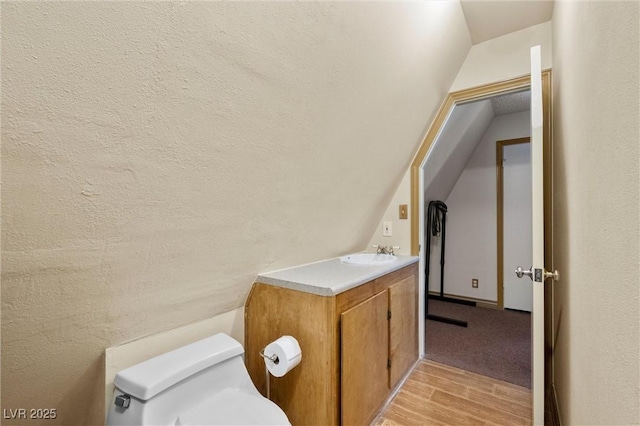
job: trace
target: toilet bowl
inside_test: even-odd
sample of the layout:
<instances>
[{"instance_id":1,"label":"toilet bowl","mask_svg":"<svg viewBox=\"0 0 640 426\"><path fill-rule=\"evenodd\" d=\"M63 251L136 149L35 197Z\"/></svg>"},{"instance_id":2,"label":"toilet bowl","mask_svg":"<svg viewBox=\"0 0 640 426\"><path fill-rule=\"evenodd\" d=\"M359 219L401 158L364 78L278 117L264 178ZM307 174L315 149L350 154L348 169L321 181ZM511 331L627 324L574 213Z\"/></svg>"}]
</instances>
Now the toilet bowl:
<instances>
[{"instance_id":1,"label":"toilet bowl","mask_svg":"<svg viewBox=\"0 0 640 426\"><path fill-rule=\"evenodd\" d=\"M276 404L261 395L251 381L243 361L244 351L241 344L226 334L220 333L148 360L119 372L114 379L115 390L107 420L107 426L127 425L290 425L286 415Z\"/></svg>"}]
</instances>

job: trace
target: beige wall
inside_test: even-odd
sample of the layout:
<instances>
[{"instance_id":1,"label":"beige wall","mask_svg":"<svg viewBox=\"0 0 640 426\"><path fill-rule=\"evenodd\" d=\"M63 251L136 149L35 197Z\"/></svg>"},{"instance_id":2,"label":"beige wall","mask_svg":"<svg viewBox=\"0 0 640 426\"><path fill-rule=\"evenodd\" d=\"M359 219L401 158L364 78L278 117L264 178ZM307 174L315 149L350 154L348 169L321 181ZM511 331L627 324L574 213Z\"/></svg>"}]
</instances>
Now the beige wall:
<instances>
[{"instance_id":1,"label":"beige wall","mask_svg":"<svg viewBox=\"0 0 640 426\"><path fill-rule=\"evenodd\" d=\"M554 217L555 261L561 280L555 284L555 326L557 331L555 353L555 383L563 424L640 424L640 381L639 218L639 115L639 26L640 4L636 2L572 2L556 1L553 19L554 67L553 82L554 134Z\"/></svg>"},{"instance_id":2,"label":"beige wall","mask_svg":"<svg viewBox=\"0 0 640 426\"><path fill-rule=\"evenodd\" d=\"M411 255L410 244L405 243L410 240L410 234L411 230L409 216L405 219L399 219L399 206L402 204L410 205L410 173L407 171L401 181L390 203L390 207L385 211L379 225L375 230L372 236L369 245L364 249L367 251L376 251L371 245L381 245L399 247L393 251L397 254L406 255ZM392 223L392 236L383 236L383 231L382 224L385 220Z\"/></svg>"},{"instance_id":3,"label":"beige wall","mask_svg":"<svg viewBox=\"0 0 640 426\"><path fill-rule=\"evenodd\" d=\"M104 350L123 342L209 318L241 307L257 273L364 249L399 184L428 124L447 92L471 44L458 2L383 3L43 2L2 3L2 408L57 408L59 418L46 424L84 425L101 423L104 411Z\"/></svg>"},{"instance_id":4,"label":"beige wall","mask_svg":"<svg viewBox=\"0 0 640 426\"><path fill-rule=\"evenodd\" d=\"M536 45L541 45L542 70L552 67L551 21L540 24L474 45L468 54L450 90L452 92L510 79L530 74L530 57L529 48Z\"/></svg>"}]
</instances>

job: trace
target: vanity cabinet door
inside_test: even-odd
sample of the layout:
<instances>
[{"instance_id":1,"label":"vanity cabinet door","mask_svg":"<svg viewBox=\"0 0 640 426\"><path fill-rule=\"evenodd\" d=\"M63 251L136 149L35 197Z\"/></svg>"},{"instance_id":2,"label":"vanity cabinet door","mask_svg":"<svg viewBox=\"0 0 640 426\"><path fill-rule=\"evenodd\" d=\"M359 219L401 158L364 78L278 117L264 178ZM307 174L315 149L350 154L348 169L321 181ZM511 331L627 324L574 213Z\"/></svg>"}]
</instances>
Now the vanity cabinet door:
<instances>
[{"instance_id":1,"label":"vanity cabinet door","mask_svg":"<svg viewBox=\"0 0 640 426\"><path fill-rule=\"evenodd\" d=\"M416 276L412 275L388 287L390 317L389 324L389 356L390 360L389 379L389 388L393 389L398 382L413 365L418 357L417 309L417 294Z\"/></svg>"},{"instance_id":2,"label":"vanity cabinet door","mask_svg":"<svg viewBox=\"0 0 640 426\"><path fill-rule=\"evenodd\" d=\"M387 291L383 291L341 314L341 414L343 426L352 426L369 424L388 395L388 372L387 367L389 342L387 313L388 309L388 296Z\"/></svg>"}]
</instances>

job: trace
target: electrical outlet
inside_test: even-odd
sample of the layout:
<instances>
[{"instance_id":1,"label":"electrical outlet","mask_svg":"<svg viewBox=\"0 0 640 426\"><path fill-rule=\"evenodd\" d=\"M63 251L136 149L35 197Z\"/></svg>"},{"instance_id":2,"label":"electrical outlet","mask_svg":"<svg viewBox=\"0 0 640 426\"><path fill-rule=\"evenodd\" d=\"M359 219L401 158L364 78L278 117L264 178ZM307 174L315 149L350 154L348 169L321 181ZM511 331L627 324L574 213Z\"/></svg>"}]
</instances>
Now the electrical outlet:
<instances>
[{"instance_id":1,"label":"electrical outlet","mask_svg":"<svg viewBox=\"0 0 640 426\"><path fill-rule=\"evenodd\" d=\"M478 279L474 278L472 280L472 288L478 288L479 284L479 283Z\"/></svg>"},{"instance_id":2,"label":"electrical outlet","mask_svg":"<svg viewBox=\"0 0 640 426\"><path fill-rule=\"evenodd\" d=\"M392 236L392 222L388 221L384 221L386 222L383 222L383 230L382 232L383 236L387 236L388 237Z\"/></svg>"}]
</instances>

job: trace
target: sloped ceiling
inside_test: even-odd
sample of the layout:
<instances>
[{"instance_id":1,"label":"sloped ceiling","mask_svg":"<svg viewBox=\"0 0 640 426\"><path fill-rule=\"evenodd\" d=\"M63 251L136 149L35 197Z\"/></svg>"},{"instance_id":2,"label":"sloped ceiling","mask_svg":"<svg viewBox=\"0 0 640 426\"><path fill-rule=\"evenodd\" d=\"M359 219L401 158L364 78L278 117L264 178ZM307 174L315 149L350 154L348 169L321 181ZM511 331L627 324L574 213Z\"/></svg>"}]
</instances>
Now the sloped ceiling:
<instances>
[{"instance_id":1,"label":"sloped ceiling","mask_svg":"<svg viewBox=\"0 0 640 426\"><path fill-rule=\"evenodd\" d=\"M425 207L431 200L446 200L456 183L486 130L494 117L491 100L485 100L456 106L455 107L430 151L426 160L424 169Z\"/></svg>"},{"instance_id":2,"label":"sloped ceiling","mask_svg":"<svg viewBox=\"0 0 640 426\"><path fill-rule=\"evenodd\" d=\"M502 0L495 1L461 0L461 3L469 30L473 44L477 44L518 30L549 21L552 15L554 2L550 0L512 0L508 1Z\"/></svg>"},{"instance_id":3,"label":"sloped ceiling","mask_svg":"<svg viewBox=\"0 0 640 426\"><path fill-rule=\"evenodd\" d=\"M60 424L97 424L102 422L101 367L103 349L131 339L197 321L242 306L257 273L363 249L471 46L462 10L458 2L363 3L293 2L17 2L2 4L2 373L3 405L9 407L57 407Z\"/></svg>"},{"instance_id":4,"label":"sloped ceiling","mask_svg":"<svg viewBox=\"0 0 640 426\"><path fill-rule=\"evenodd\" d=\"M424 169L424 200L426 205L433 200L446 200L464 171L469 161L491 123L494 117L530 110L530 90L524 91L495 96L488 99L455 106L427 157Z\"/></svg>"}]
</instances>

